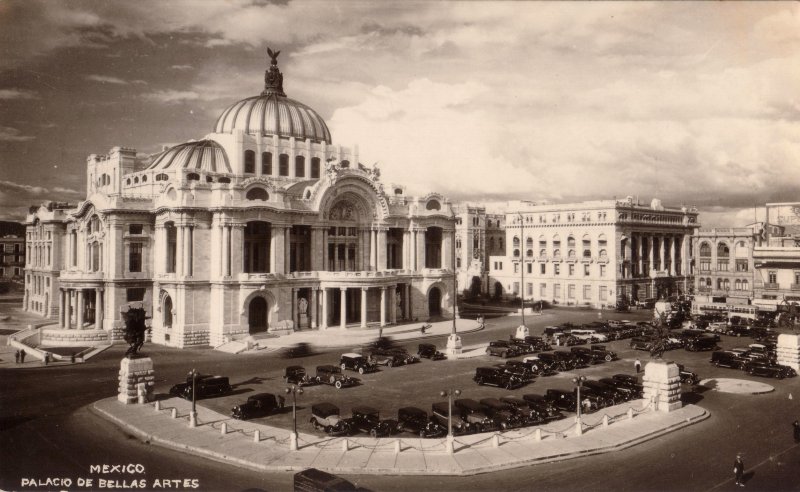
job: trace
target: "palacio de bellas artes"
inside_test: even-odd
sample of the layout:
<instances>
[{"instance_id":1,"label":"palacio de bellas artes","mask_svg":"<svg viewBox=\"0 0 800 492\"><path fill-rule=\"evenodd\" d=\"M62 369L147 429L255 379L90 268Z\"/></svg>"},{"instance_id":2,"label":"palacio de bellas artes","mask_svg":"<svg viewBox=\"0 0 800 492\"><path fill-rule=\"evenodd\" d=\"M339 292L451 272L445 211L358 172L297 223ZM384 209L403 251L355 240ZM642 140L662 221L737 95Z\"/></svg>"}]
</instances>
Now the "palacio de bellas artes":
<instances>
[{"instance_id":1,"label":"palacio de bellas artes","mask_svg":"<svg viewBox=\"0 0 800 492\"><path fill-rule=\"evenodd\" d=\"M195 0L123 2L9 0L0 8L0 490L255 490L336 491L475 490L799 490L800 461L800 114L795 94L800 86L800 6L794 2L438 2Z\"/></svg>"}]
</instances>

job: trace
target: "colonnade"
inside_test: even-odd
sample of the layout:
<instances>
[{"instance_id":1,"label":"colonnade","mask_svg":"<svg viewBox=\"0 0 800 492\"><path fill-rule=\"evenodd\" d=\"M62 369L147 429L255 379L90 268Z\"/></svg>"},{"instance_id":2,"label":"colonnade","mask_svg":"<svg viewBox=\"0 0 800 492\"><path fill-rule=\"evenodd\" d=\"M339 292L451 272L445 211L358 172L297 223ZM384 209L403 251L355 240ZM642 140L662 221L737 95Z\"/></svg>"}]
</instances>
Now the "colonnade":
<instances>
[{"instance_id":1,"label":"colonnade","mask_svg":"<svg viewBox=\"0 0 800 492\"><path fill-rule=\"evenodd\" d=\"M100 287L96 287L92 289L77 289L63 288L59 289L60 297L59 327L66 329L103 329L104 307L104 289ZM90 299L91 294L95 296L95 319L93 327L86 328L84 316L86 304ZM75 326L72 325L73 321L72 311L74 298L74 316Z\"/></svg>"},{"instance_id":2,"label":"colonnade","mask_svg":"<svg viewBox=\"0 0 800 492\"><path fill-rule=\"evenodd\" d=\"M309 317L311 328L328 329L329 325L330 310L329 301L331 291L338 290L340 296L338 325L340 329L346 329L348 308L348 290L355 291L360 290L360 312L359 325L363 328L367 328L368 294L369 289L380 289L380 316L379 323L382 328L390 323L395 324L399 316L405 319L411 319L411 293L410 284L403 284L402 309L399 313L395 295L397 291L397 284L374 287L314 287L309 289L311 293L311 299L308 303ZM301 313L298 313L299 292L301 288L292 288L292 319L297 327ZM334 327L337 320L331 320Z\"/></svg>"},{"instance_id":3,"label":"colonnade","mask_svg":"<svg viewBox=\"0 0 800 492\"><path fill-rule=\"evenodd\" d=\"M637 267L638 276L648 276L651 270L665 271L670 276L686 276L690 274L690 264L689 266L691 235L684 235L638 233L629 233L623 250L624 259L630 261L630 265ZM636 276L632 270L629 276Z\"/></svg>"}]
</instances>

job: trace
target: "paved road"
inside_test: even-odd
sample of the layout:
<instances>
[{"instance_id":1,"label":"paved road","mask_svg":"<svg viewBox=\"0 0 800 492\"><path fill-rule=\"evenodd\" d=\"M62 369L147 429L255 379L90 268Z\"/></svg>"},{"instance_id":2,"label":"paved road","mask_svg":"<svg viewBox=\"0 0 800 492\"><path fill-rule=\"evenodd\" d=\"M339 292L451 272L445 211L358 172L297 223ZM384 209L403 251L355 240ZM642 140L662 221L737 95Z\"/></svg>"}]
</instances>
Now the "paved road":
<instances>
[{"instance_id":1,"label":"paved road","mask_svg":"<svg viewBox=\"0 0 800 492\"><path fill-rule=\"evenodd\" d=\"M731 490L731 462L737 450L745 452L745 464L754 472L747 485L752 490L798 490L800 479L800 452L791 440L789 423L799 416L800 379L774 381L776 392L760 396L707 393L686 396L713 412L709 420L659 440L616 453L572 461L469 477L347 477L372 490L604 490L695 490ZM0 371L0 489L19 490L21 477L87 476L91 464L143 463L150 483L154 478L198 478L203 490L290 489L291 474L257 474L151 446L133 439L90 413L84 406L116 392L116 373L122 348L113 348L89 364L66 367ZM239 395L207 402L225 408L251 390L278 390L284 387L278 372L288 362L269 353L233 357L208 350L177 350L151 345L146 350L155 362L158 380L157 391L164 392L193 365L204 371L228 374L233 382L240 383ZM398 408L394 401L408 396L392 389L396 383L417 384L417 393L427 402L437 399L435 394L444 385L457 385L475 397L506 391L478 387L468 379L473 367L498 360L482 358L474 362L424 362L413 367L389 369L362 387L338 392L330 387L311 388L302 398L311 403L312 397L341 398L349 409L349 398L373 402L375 390L391 397L376 407ZM697 371L703 377L749 377L737 371L710 367L707 354L678 351L667 354ZM490 319L487 331L464 336L466 345L507 336L519 318ZM626 349L623 341L613 345L626 360L585 370L588 375L601 372L629 372L634 357L645 355ZM596 312L559 311L528 324L539 328L565 320L596 319ZM337 359L339 350L302 359L307 368ZM548 380L547 384L569 386L569 373ZM746 340L728 339L722 342L728 346L744 344ZM543 379L531 387L532 392L542 392ZM129 480L138 476L112 475L106 478ZM439 371L446 366L448 375L443 381Z\"/></svg>"}]
</instances>

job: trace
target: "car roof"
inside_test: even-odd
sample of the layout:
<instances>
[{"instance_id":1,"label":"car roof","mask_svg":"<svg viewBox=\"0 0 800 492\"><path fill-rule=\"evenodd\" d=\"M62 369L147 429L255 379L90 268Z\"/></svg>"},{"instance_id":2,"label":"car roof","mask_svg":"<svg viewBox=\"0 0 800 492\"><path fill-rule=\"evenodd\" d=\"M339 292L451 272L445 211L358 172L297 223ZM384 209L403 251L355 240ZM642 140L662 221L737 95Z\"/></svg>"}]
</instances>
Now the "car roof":
<instances>
[{"instance_id":1,"label":"car roof","mask_svg":"<svg viewBox=\"0 0 800 492\"><path fill-rule=\"evenodd\" d=\"M318 403L312 405L312 413L324 413L328 414L333 413L339 414L339 408L335 405L331 403L327 402L322 402Z\"/></svg>"},{"instance_id":2,"label":"car roof","mask_svg":"<svg viewBox=\"0 0 800 492\"><path fill-rule=\"evenodd\" d=\"M363 405L359 405L352 408L352 412L354 413L371 414L378 414L379 412L378 410L373 407Z\"/></svg>"},{"instance_id":3,"label":"car roof","mask_svg":"<svg viewBox=\"0 0 800 492\"><path fill-rule=\"evenodd\" d=\"M506 403L497 398L484 398L480 400L479 404L495 407L499 406L504 407L508 406L507 405Z\"/></svg>"},{"instance_id":4,"label":"car roof","mask_svg":"<svg viewBox=\"0 0 800 492\"><path fill-rule=\"evenodd\" d=\"M287 366L285 369L285 371L290 371L305 370L305 369L303 366L295 365L292 366Z\"/></svg>"},{"instance_id":5,"label":"car roof","mask_svg":"<svg viewBox=\"0 0 800 492\"><path fill-rule=\"evenodd\" d=\"M523 399L515 396L505 396L500 398L500 400L506 402L514 404L524 404L528 403Z\"/></svg>"},{"instance_id":6,"label":"car roof","mask_svg":"<svg viewBox=\"0 0 800 492\"><path fill-rule=\"evenodd\" d=\"M316 368L319 371L325 371L338 370L339 368L338 366L330 365L321 365Z\"/></svg>"},{"instance_id":7,"label":"car roof","mask_svg":"<svg viewBox=\"0 0 800 492\"><path fill-rule=\"evenodd\" d=\"M252 395L248 397L248 400L272 400L277 399L275 395L271 393L257 393L259 394Z\"/></svg>"},{"instance_id":8,"label":"car roof","mask_svg":"<svg viewBox=\"0 0 800 492\"><path fill-rule=\"evenodd\" d=\"M353 358L358 357L363 357L362 355L357 353L352 352L350 353L344 353L343 352L342 357L351 357Z\"/></svg>"},{"instance_id":9,"label":"car roof","mask_svg":"<svg viewBox=\"0 0 800 492\"><path fill-rule=\"evenodd\" d=\"M403 407L398 410L398 413L402 413L413 414L423 415L427 416L427 412L426 411L419 408L417 407L410 406L406 407Z\"/></svg>"}]
</instances>

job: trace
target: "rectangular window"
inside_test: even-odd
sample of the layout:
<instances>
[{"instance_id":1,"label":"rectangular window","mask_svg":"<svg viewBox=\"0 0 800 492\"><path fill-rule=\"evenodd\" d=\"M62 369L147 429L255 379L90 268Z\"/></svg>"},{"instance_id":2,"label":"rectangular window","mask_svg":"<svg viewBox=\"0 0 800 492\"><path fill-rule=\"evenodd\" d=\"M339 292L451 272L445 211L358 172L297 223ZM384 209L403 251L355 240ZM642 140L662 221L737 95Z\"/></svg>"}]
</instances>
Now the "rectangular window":
<instances>
[{"instance_id":1,"label":"rectangular window","mask_svg":"<svg viewBox=\"0 0 800 492\"><path fill-rule=\"evenodd\" d=\"M533 267L532 263L528 263L527 266L527 272L528 274L532 274Z\"/></svg>"},{"instance_id":2,"label":"rectangular window","mask_svg":"<svg viewBox=\"0 0 800 492\"><path fill-rule=\"evenodd\" d=\"M701 259L699 263L699 271L703 272L707 272L711 270L711 260L709 259Z\"/></svg>"},{"instance_id":3,"label":"rectangular window","mask_svg":"<svg viewBox=\"0 0 800 492\"><path fill-rule=\"evenodd\" d=\"M728 271L728 261L727 259L725 260L718 260L717 265L717 270L720 271Z\"/></svg>"},{"instance_id":4,"label":"rectangular window","mask_svg":"<svg viewBox=\"0 0 800 492\"><path fill-rule=\"evenodd\" d=\"M499 262L499 269L502 270L503 268L503 262Z\"/></svg>"},{"instance_id":5,"label":"rectangular window","mask_svg":"<svg viewBox=\"0 0 800 492\"><path fill-rule=\"evenodd\" d=\"M591 286L589 285L584 285L583 288L583 300L587 300L591 299Z\"/></svg>"},{"instance_id":6,"label":"rectangular window","mask_svg":"<svg viewBox=\"0 0 800 492\"><path fill-rule=\"evenodd\" d=\"M590 265L588 264L584 264L584 276L589 276L590 274Z\"/></svg>"},{"instance_id":7,"label":"rectangular window","mask_svg":"<svg viewBox=\"0 0 800 492\"><path fill-rule=\"evenodd\" d=\"M127 288L126 291L126 298L127 302L143 302L146 291L146 288Z\"/></svg>"},{"instance_id":8,"label":"rectangular window","mask_svg":"<svg viewBox=\"0 0 800 492\"><path fill-rule=\"evenodd\" d=\"M540 266L540 274L544 275L545 273L546 275L546 265L545 263L541 263Z\"/></svg>"},{"instance_id":9,"label":"rectangular window","mask_svg":"<svg viewBox=\"0 0 800 492\"><path fill-rule=\"evenodd\" d=\"M574 276L575 272L575 265L573 264L569 264L568 267L568 272L569 276Z\"/></svg>"},{"instance_id":10,"label":"rectangular window","mask_svg":"<svg viewBox=\"0 0 800 492\"><path fill-rule=\"evenodd\" d=\"M142 272L142 259L143 243L131 243L129 246L129 272Z\"/></svg>"},{"instance_id":11,"label":"rectangular window","mask_svg":"<svg viewBox=\"0 0 800 492\"><path fill-rule=\"evenodd\" d=\"M547 285L546 283L540 283L540 297L544 298L546 297Z\"/></svg>"},{"instance_id":12,"label":"rectangular window","mask_svg":"<svg viewBox=\"0 0 800 492\"><path fill-rule=\"evenodd\" d=\"M143 234L143 225L141 224L129 224L129 234L132 235L139 235Z\"/></svg>"},{"instance_id":13,"label":"rectangular window","mask_svg":"<svg viewBox=\"0 0 800 492\"><path fill-rule=\"evenodd\" d=\"M514 282L512 291L514 295L519 295L520 291L520 286L519 282Z\"/></svg>"},{"instance_id":14,"label":"rectangular window","mask_svg":"<svg viewBox=\"0 0 800 492\"><path fill-rule=\"evenodd\" d=\"M557 299L561 297L561 285L559 284L555 284L554 287L554 298L556 298Z\"/></svg>"},{"instance_id":15,"label":"rectangular window","mask_svg":"<svg viewBox=\"0 0 800 492\"><path fill-rule=\"evenodd\" d=\"M773 284L777 283L777 272L775 271L769 271L768 274L768 282Z\"/></svg>"},{"instance_id":16,"label":"rectangular window","mask_svg":"<svg viewBox=\"0 0 800 492\"><path fill-rule=\"evenodd\" d=\"M530 297L531 296L533 296L533 284L531 283L526 283L526 295Z\"/></svg>"},{"instance_id":17,"label":"rectangular window","mask_svg":"<svg viewBox=\"0 0 800 492\"><path fill-rule=\"evenodd\" d=\"M737 259L736 262L736 271L739 272L747 272L749 269L749 264L748 260L744 259Z\"/></svg>"},{"instance_id":18,"label":"rectangular window","mask_svg":"<svg viewBox=\"0 0 800 492\"><path fill-rule=\"evenodd\" d=\"M568 298L571 299L575 299L576 289L574 284L569 284L568 287Z\"/></svg>"},{"instance_id":19,"label":"rectangular window","mask_svg":"<svg viewBox=\"0 0 800 492\"><path fill-rule=\"evenodd\" d=\"M268 175L266 176L272 175L272 153L268 152L262 152L261 173L263 175Z\"/></svg>"},{"instance_id":20,"label":"rectangular window","mask_svg":"<svg viewBox=\"0 0 800 492\"><path fill-rule=\"evenodd\" d=\"M599 267L599 274L602 278L603 277L606 275L606 265L604 264L600 264Z\"/></svg>"},{"instance_id":21,"label":"rectangular window","mask_svg":"<svg viewBox=\"0 0 800 492\"><path fill-rule=\"evenodd\" d=\"M519 273L519 263L514 263L514 273Z\"/></svg>"},{"instance_id":22,"label":"rectangular window","mask_svg":"<svg viewBox=\"0 0 800 492\"><path fill-rule=\"evenodd\" d=\"M605 286L601 286L599 289L599 298L601 301L605 301L606 299L607 293L606 288Z\"/></svg>"},{"instance_id":23,"label":"rectangular window","mask_svg":"<svg viewBox=\"0 0 800 492\"><path fill-rule=\"evenodd\" d=\"M560 264L556 263L554 265L554 275L559 275L560 273Z\"/></svg>"},{"instance_id":24,"label":"rectangular window","mask_svg":"<svg viewBox=\"0 0 800 492\"><path fill-rule=\"evenodd\" d=\"M800 285L800 271L794 271L794 284L796 285Z\"/></svg>"}]
</instances>

